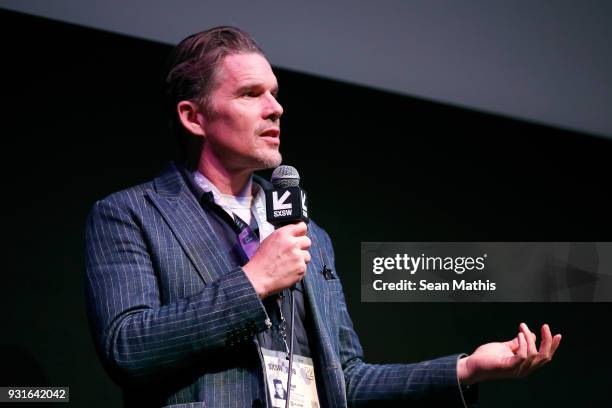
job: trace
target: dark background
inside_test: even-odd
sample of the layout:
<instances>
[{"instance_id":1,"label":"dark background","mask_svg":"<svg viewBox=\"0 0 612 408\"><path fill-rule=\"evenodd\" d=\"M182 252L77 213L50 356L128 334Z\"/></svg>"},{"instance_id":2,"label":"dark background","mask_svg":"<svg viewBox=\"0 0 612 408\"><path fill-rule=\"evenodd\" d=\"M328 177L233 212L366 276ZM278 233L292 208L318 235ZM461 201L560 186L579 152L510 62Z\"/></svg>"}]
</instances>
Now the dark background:
<instances>
[{"instance_id":1,"label":"dark background","mask_svg":"<svg viewBox=\"0 0 612 408\"><path fill-rule=\"evenodd\" d=\"M569 407L602 407L611 405L612 371L607 322L612 308L610 303L400 304L360 304L360 241L612 241L612 226L609 159L612 149L610 140L369 89L282 70L276 71L281 86L280 101L284 105L282 150L286 163L300 169L303 187L310 193L310 213L332 236L351 314L369 362L409 362L457 352L469 352L484 342L512 339L523 320L535 330L543 321L565 336L554 362L528 379L492 382L480 386L483 407L546 406ZM0 322L0 385L40 385L71 386L71 406L118 406L121 400L119 389L109 380L98 361L88 331L83 298L83 237L85 219L95 199L154 177L172 156L173 144L166 127L161 96L161 71L169 46L0 10L2 147L4 257Z\"/></svg>"}]
</instances>

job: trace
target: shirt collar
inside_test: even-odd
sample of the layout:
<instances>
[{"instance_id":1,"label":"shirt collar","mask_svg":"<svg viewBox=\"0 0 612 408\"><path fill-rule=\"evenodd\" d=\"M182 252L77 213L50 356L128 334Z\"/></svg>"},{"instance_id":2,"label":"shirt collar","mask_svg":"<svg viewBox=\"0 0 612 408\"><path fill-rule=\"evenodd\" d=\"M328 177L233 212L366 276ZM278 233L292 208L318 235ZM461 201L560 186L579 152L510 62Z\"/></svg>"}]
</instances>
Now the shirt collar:
<instances>
[{"instance_id":1,"label":"shirt collar","mask_svg":"<svg viewBox=\"0 0 612 408\"><path fill-rule=\"evenodd\" d=\"M217 205L224 208L222 195L218 188L205 176L197 170L192 173L191 180L199 192L198 199L201 200L204 194L209 194ZM259 195L264 193L263 188L257 182L261 180L258 176L254 178L251 174L251 193L253 197L253 202L259 199Z\"/></svg>"}]
</instances>

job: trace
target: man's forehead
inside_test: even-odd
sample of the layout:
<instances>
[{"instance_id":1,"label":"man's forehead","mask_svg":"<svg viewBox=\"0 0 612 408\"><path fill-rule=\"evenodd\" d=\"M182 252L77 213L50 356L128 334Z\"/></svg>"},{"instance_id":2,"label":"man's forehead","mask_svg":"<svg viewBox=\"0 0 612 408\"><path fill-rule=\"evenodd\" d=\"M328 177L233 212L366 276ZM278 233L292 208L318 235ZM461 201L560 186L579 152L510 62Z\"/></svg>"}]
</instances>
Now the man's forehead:
<instances>
[{"instance_id":1,"label":"man's forehead","mask_svg":"<svg viewBox=\"0 0 612 408\"><path fill-rule=\"evenodd\" d=\"M248 85L252 83L254 85L262 83L270 84L270 86L277 86L276 78L269 63L262 55L253 53L247 54L232 54L228 55L223 59L220 72L222 79L222 83L242 86Z\"/></svg>"}]
</instances>

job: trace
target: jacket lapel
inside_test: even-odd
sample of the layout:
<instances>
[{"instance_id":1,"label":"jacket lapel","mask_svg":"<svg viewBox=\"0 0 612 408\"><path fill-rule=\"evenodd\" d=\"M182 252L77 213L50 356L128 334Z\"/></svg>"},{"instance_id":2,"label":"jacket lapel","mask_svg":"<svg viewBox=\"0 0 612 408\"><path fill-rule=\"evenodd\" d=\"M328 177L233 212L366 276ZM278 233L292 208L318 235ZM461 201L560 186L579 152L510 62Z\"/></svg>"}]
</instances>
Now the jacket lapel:
<instances>
[{"instance_id":1,"label":"jacket lapel","mask_svg":"<svg viewBox=\"0 0 612 408\"><path fill-rule=\"evenodd\" d=\"M154 180L155 191L149 190L147 194L164 219L203 280L207 283L211 283L220 277L220 271L228 271L231 267L230 261L224 256L224 251L219 246L209 219L209 215L203 210L175 165L172 163L159 177Z\"/></svg>"}]
</instances>

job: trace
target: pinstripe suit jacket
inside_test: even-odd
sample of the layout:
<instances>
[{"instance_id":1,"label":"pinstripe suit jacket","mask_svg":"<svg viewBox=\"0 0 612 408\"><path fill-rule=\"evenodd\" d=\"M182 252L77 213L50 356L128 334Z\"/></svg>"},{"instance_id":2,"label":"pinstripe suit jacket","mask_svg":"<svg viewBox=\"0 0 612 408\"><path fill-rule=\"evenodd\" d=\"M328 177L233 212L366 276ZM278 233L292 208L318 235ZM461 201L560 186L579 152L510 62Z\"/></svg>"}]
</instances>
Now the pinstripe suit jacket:
<instances>
[{"instance_id":1,"label":"pinstripe suit jacket","mask_svg":"<svg viewBox=\"0 0 612 408\"><path fill-rule=\"evenodd\" d=\"M91 329L101 360L113 378L123 387L126 405L188 407L247 407L268 404L261 359L253 334L266 329L266 311L241 267L232 266L214 234L210 222L211 215L200 205L177 167L171 164L159 177L150 182L114 194L96 203L88 219L86 237L86 295ZM307 301L305 306L313 323L313 356L324 390L318 390L323 403L333 407L380 405L387 401L409 401L440 406L465 406L456 375L456 355L414 364L374 365L363 362L362 350L347 310L341 284L335 271L332 244L327 234L312 221L309 226L312 260L309 264L304 280ZM325 265L333 269L333 279L321 273Z\"/></svg>"}]
</instances>

